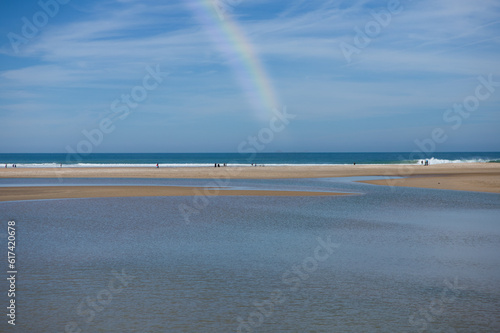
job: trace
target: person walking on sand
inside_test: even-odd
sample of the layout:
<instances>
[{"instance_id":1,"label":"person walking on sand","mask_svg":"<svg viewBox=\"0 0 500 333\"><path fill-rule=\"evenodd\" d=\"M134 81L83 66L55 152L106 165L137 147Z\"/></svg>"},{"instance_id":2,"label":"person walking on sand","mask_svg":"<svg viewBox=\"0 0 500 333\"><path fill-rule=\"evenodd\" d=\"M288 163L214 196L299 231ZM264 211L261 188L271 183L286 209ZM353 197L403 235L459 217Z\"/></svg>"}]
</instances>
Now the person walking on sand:
<instances>
[{"instance_id":1,"label":"person walking on sand","mask_svg":"<svg viewBox=\"0 0 500 333\"><path fill-rule=\"evenodd\" d=\"M157 162L156 167L157 168L159 168L159 164Z\"/></svg>"}]
</instances>

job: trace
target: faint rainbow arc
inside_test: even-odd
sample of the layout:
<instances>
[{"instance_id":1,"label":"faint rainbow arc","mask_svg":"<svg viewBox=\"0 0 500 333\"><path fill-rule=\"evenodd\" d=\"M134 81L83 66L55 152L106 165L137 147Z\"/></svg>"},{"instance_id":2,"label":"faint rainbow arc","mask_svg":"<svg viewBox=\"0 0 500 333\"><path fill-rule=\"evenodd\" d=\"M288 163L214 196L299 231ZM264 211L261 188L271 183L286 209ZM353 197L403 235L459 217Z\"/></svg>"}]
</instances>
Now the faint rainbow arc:
<instances>
[{"instance_id":1,"label":"faint rainbow arc","mask_svg":"<svg viewBox=\"0 0 500 333\"><path fill-rule=\"evenodd\" d=\"M199 13L205 23L212 27L216 27L220 34L220 37L231 45L233 50L239 57L242 68L237 68L241 75L246 75L246 79L250 78L253 84L247 87L247 89L256 90L261 103L267 112L274 112L280 105L272 83L267 72L261 62L252 44L245 35L240 27L229 15L223 19L219 18L214 6L213 1L209 0L200 0L204 8L202 13Z\"/></svg>"}]
</instances>

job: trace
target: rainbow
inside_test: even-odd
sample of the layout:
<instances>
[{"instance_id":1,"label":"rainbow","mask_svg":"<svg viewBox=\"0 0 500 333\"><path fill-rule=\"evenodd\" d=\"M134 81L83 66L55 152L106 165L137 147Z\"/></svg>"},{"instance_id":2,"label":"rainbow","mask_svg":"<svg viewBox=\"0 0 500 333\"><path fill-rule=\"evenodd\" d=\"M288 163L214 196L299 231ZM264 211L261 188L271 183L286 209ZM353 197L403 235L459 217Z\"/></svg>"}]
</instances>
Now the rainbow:
<instances>
[{"instance_id":1,"label":"rainbow","mask_svg":"<svg viewBox=\"0 0 500 333\"><path fill-rule=\"evenodd\" d=\"M200 20L209 31L211 38L226 55L241 86L250 102L260 116L275 112L280 106L279 102L272 83L253 46L237 23L228 14L221 18L216 7L218 1L223 6L226 0L198 0L194 1L190 1L190 6Z\"/></svg>"}]
</instances>

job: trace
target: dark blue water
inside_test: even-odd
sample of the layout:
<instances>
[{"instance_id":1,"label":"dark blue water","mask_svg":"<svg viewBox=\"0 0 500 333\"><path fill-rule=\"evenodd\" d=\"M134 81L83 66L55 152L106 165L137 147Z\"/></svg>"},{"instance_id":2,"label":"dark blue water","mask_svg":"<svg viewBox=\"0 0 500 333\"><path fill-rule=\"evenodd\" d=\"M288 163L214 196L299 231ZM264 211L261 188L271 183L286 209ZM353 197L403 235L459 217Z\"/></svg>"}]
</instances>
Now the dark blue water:
<instances>
[{"instance_id":1,"label":"dark blue water","mask_svg":"<svg viewBox=\"0 0 500 333\"><path fill-rule=\"evenodd\" d=\"M251 154L229 153L163 153L105 154L92 154L88 155L78 154L0 154L0 165L5 164L11 165L15 163L19 167L53 167L62 164L68 166L150 166L158 163L162 166L209 166L215 163L226 163L230 165L246 165L254 163L269 165L306 164L397 164L401 163L408 164L416 164L422 159L428 159L431 164L458 162L500 162L500 152L460 152L421 154L414 154L406 152L398 153L265 153Z\"/></svg>"},{"instance_id":2,"label":"dark blue water","mask_svg":"<svg viewBox=\"0 0 500 333\"><path fill-rule=\"evenodd\" d=\"M231 180L230 186L247 188L327 190L356 193L350 196L322 197L163 197L48 200L0 203L0 220L5 231L7 219L14 219L18 227L18 326L8 328L5 319L0 324L0 331L27 332L64 332L66 327L90 332L500 332L500 195L496 194L367 185L338 179L262 180ZM211 180L68 179L71 184L140 184L205 185ZM6 184L28 185L57 184L57 180L32 179L28 180L1 180ZM0 246L6 249L6 233L0 231ZM8 287L4 281L0 286L4 291ZM7 298L4 294L0 299L5 304Z\"/></svg>"}]
</instances>

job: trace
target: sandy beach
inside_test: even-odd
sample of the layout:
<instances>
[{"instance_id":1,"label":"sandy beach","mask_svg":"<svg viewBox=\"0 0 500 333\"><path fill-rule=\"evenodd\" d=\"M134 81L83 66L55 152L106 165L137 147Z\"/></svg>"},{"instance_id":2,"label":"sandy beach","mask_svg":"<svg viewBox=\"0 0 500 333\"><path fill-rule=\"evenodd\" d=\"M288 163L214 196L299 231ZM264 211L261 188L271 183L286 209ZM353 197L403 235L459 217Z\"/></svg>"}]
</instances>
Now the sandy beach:
<instances>
[{"instance_id":1,"label":"sandy beach","mask_svg":"<svg viewBox=\"0 0 500 333\"><path fill-rule=\"evenodd\" d=\"M11 187L1 188L0 193L0 201L34 200L41 199L83 198L126 197L174 196L322 196L345 195L341 193L327 192L285 191L261 190L236 190L217 188L166 186L37 186L35 187Z\"/></svg>"},{"instance_id":2,"label":"sandy beach","mask_svg":"<svg viewBox=\"0 0 500 333\"><path fill-rule=\"evenodd\" d=\"M0 169L0 178L135 178L232 179L271 179L373 176L404 177L396 179L375 180L364 182L379 185L414 187L483 192L500 193L500 163L455 163L426 166L414 165L337 165L313 166L281 166L201 168L197 167L151 168L10 168ZM160 196L226 195L306 196L317 195L336 195L328 192L278 191L216 189L209 191L205 188L165 186L117 186L47 187L5 187L0 189L0 201L66 198L101 197Z\"/></svg>"}]
</instances>

